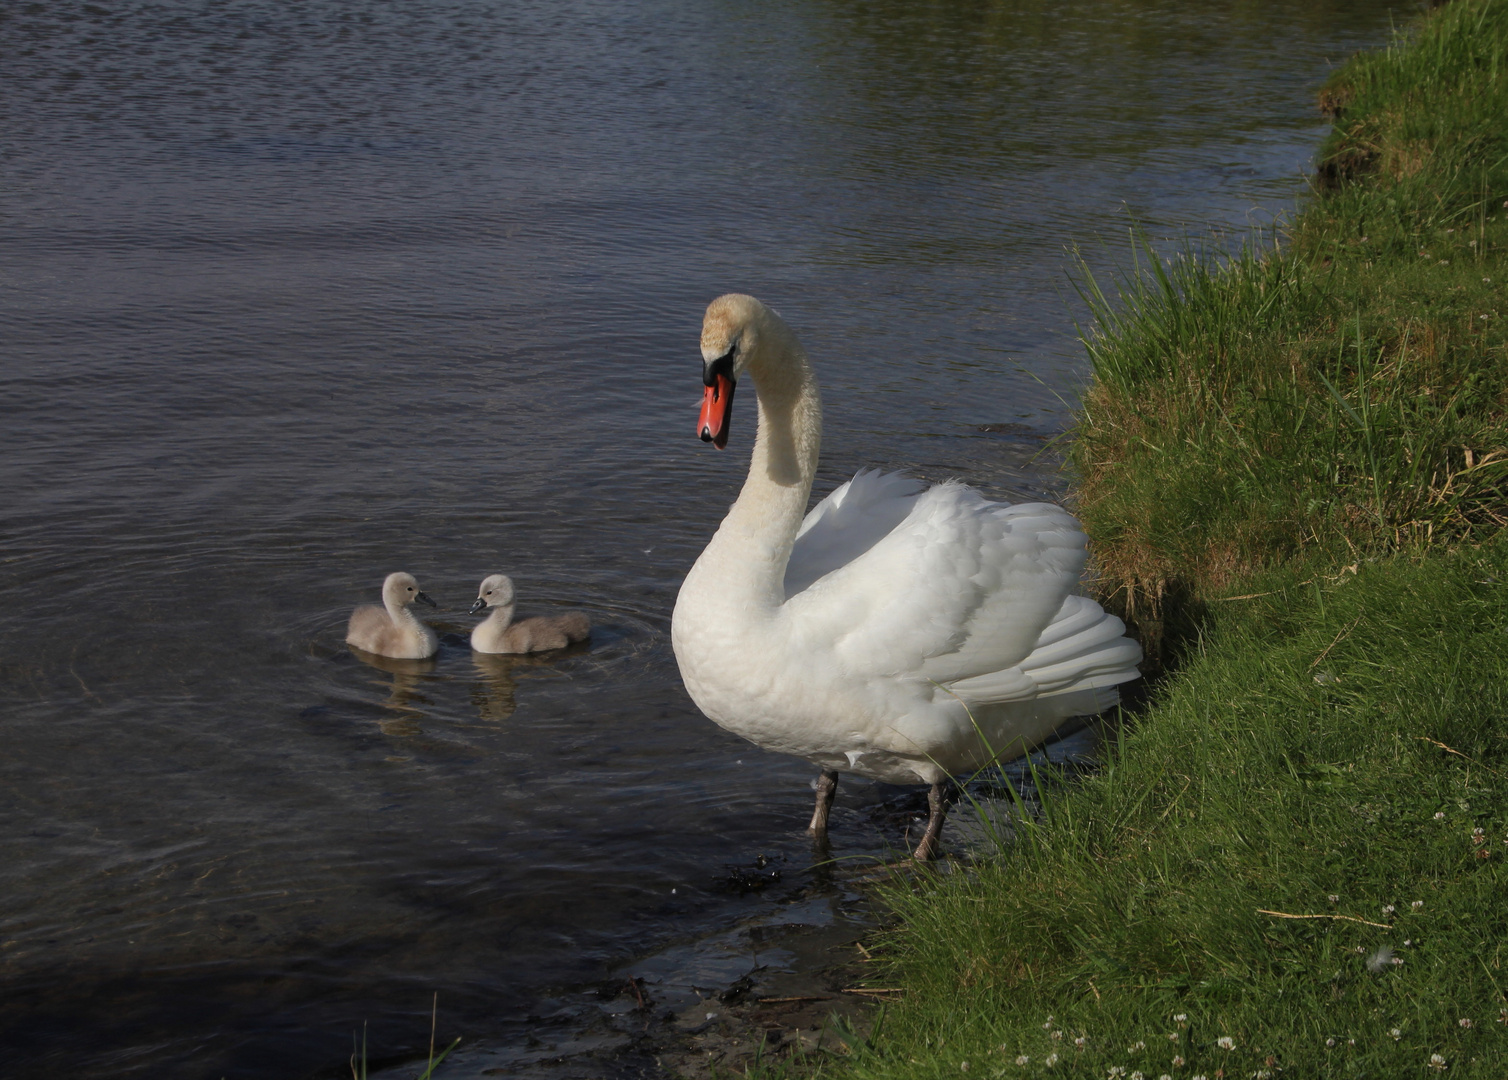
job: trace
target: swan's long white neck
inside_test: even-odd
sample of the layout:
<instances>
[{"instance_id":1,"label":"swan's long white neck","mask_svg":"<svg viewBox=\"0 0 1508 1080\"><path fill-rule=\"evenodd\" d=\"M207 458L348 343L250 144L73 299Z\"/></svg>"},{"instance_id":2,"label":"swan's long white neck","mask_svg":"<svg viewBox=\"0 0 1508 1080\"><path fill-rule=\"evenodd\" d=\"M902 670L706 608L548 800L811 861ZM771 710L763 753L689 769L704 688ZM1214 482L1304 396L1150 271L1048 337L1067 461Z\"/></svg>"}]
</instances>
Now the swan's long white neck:
<instances>
[{"instance_id":1,"label":"swan's long white neck","mask_svg":"<svg viewBox=\"0 0 1508 1080\"><path fill-rule=\"evenodd\" d=\"M487 626L491 632L500 634L510 626L513 620L516 607L516 603L508 603L508 604L491 607L487 618L477 627Z\"/></svg>"},{"instance_id":2,"label":"swan's long white neck","mask_svg":"<svg viewBox=\"0 0 1508 1080\"><path fill-rule=\"evenodd\" d=\"M820 453L821 427L821 397L808 359L788 327L772 312L762 308L755 318L746 369L758 396L758 429L747 477L740 494L694 570L716 576L714 588L724 600L741 608L745 617L777 610L784 603L784 575L797 531L804 516Z\"/></svg>"},{"instance_id":3,"label":"swan's long white neck","mask_svg":"<svg viewBox=\"0 0 1508 1080\"><path fill-rule=\"evenodd\" d=\"M409 606L384 596L384 605L388 614L394 625L408 632L424 636L425 628Z\"/></svg>"}]
</instances>

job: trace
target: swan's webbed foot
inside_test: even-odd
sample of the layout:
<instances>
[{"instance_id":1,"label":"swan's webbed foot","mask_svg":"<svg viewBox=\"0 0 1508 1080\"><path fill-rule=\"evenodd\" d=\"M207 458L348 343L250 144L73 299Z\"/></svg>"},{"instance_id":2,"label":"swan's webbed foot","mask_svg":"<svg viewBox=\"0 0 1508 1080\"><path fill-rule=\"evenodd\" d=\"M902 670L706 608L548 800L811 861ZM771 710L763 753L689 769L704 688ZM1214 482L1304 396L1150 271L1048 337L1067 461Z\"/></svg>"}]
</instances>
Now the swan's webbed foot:
<instances>
[{"instance_id":1,"label":"swan's webbed foot","mask_svg":"<svg viewBox=\"0 0 1508 1080\"><path fill-rule=\"evenodd\" d=\"M836 770L823 770L815 784L816 798L814 812L808 830L809 834L820 839L825 837L827 833L829 815L836 793L839 775Z\"/></svg>"},{"instance_id":2,"label":"swan's webbed foot","mask_svg":"<svg viewBox=\"0 0 1508 1080\"><path fill-rule=\"evenodd\" d=\"M938 856L940 845L940 836L946 815L945 783L937 783L932 785L928 795L929 819L924 833L913 854L913 858L918 861L932 861Z\"/></svg>"}]
</instances>

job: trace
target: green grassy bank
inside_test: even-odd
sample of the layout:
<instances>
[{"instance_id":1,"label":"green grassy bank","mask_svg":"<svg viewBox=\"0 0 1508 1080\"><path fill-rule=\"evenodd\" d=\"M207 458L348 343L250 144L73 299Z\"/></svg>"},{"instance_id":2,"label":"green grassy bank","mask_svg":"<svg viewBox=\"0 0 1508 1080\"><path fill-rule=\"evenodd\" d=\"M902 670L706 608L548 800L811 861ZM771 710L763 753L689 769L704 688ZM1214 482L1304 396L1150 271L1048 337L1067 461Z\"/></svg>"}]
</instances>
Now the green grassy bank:
<instances>
[{"instance_id":1,"label":"green grassy bank","mask_svg":"<svg viewBox=\"0 0 1508 1080\"><path fill-rule=\"evenodd\" d=\"M892 893L899 926L884 942L876 981L908 990L873 1038L820 1068L856 1077L991 1076L1368 1077L1508 1076L1508 536L1508 291L1508 0L1457 0L1423 18L1394 48L1351 61L1322 96L1337 118L1323 155L1326 183L1280 245L1223 261L1155 260L1098 296L1098 329L1087 338L1094 374L1071 449L1080 515L1094 540L1104 596L1128 617L1168 670L1094 778L1050 792L1046 814L995 860Z\"/></svg>"}]
</instances>

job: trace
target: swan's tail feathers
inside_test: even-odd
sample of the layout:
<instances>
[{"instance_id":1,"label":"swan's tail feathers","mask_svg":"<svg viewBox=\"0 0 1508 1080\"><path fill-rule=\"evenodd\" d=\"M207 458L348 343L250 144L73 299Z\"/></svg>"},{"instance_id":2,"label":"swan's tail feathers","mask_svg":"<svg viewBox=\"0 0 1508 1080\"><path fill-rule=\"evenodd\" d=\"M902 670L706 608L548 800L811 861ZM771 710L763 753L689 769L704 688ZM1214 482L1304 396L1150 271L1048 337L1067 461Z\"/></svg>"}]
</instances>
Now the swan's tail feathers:
<instances>
[{"instance_id":1,"label":"swan's tail feathers","mask_svg":"<svg viewBox=\"0 0 1508 1080\"><path fill-rule=\"evenodd\" d=\"M1107 712L1116 706L1121 700L1117 684L1098 687L1081 687L1074 690L1046 696L1060 706L1062 712L1070 716L1094 716Z\"/></svg>"},{"instance_id":2,"label":"swan's tail feathers","mask_svg":"<svg viewBox=\"0 0 1508 1080\"><path fill-rule=\"evenodd\" d=\"M1138 678L1142 650L1135 641L1125 636L1124 623L1085 597L1070 596L1039 638L1036 648L1018 666L954 682L947 688L966 701L982 704L1074 695L1084 698L1073 702L1073 715L1086 715L1112 707L1119 699L1117 685Z\"/></svg>"}]
</instances>

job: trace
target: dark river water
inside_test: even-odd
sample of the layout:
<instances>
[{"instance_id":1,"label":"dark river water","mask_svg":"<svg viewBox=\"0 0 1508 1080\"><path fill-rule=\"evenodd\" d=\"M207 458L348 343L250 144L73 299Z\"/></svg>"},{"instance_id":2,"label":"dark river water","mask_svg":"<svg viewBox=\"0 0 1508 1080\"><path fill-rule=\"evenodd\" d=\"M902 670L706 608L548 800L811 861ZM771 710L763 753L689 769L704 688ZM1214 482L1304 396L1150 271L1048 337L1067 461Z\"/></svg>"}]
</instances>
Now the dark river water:
<instances>
[{"instance_id":1,"label":"dark river water","mask_svg":"<svg viewBox=\"0 0 1508 1080\"><path fill-rule=\"evenodd\" d=\"M259 1078L340 1069L364 1021L374 1056L422 1053L436 991L445 1032L503 1053L561 993L665 957L773 903L721 883L760 854L803 873L812 766L755 750L701 718L680 687L667 633L676 588L741 483L752 432L752 396L723 455L695 440L701 311L721 291L751 291L783 312L818 363L828 410L820 493L866 464L965 479L1004 499L1061 490L1043 441L1061 430L1082 377L1069 245L1103 268L1124 256L1133 220L1157 237L1241 232L1292 207L1323 129L1312 102L1318 82L1354 49L1378 45L1412 8L1372 0L927 2L895 0L109 2L0 4L0 593L0 1075ZM346 615L396 569L412 571L443 608L430 621L457 636L482 576L510 572L525 612L580 607L597 626L589 647L555 657L480 661L453 635L432 665L375 669L342 645ZM904 842L876 786L844 781L833 829L835 856L876 854Z\"/></svg>"}]
</instances>

